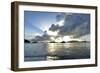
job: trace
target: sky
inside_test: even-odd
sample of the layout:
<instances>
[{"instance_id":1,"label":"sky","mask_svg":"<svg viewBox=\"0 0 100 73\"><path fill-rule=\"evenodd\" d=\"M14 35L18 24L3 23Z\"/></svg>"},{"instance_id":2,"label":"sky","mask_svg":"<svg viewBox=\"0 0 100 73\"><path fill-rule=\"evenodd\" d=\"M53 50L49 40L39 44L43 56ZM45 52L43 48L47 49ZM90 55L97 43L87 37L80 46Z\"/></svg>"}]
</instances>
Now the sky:
<instances>
[{"instance_id":1,"label":"sky","mask_svg":"<svg viewBox=\"0 0 100 73\"><path fill-rule=\"evenodd\" d=\"M34 33L32 34L38 34L36 33L40 34L43 34L45 30L47 30L51 25L51 24L56 22L56 15L59 13L51 12L44 12L30 11L24 11L24 20L25 30L25 34L28 34L26 35L30 34Z\"/></svg>"},{"instance_id":2,"label":"sky","mask_svg":"<svg viewBox=\"0 0 100 73\"><path fill-rule=\"evenodd\" d=\"M36 37L37 35L42 37L43 36L44 38L44 31L48 31L49 33L46 35L56 34L56 33L53 32L57 32L57 36L58 35L64 36L68 35L72 35L74 39L75 38L80 38L81 36L83 40L85 35L85 39L89 40L87 39L91 38L89 37L90 33L90 14L76 13L69 13L65 12L67 13L57 12L47 12L31 11L24 11L24 29L25 39L31 39Z\"/></svg>"}]
</instances>

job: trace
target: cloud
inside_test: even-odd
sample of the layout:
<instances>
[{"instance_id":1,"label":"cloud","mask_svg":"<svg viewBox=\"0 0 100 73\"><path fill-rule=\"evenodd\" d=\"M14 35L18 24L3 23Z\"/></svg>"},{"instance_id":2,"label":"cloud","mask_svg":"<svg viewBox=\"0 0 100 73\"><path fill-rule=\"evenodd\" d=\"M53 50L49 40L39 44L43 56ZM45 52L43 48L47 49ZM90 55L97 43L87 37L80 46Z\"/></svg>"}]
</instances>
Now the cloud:
<instances>
[{"instance_id":1,"label":"cloud","mask_svg":"<svg viewBox=\"0 0 100 73\"><path fill-rule=\"evenodd\" d=\"M64 13L60 13L56 16L56 20L57 22L64 19L66 14Z\"/></svg>"},{"instance_id":2,"label":"cloud","mask_svg":"<svg viewBox=\"0 0 100 73\"><path fill-rule=\"evenodd\" d=\"M59 13L56 17L56 21L58 22L62 20L63 20L73 14L71 13Z\"/></svg>"},{"instance_id":3,"label":"cloud","mask_svg":"<svg viewBox=\"0 0 100 73\"><path fill-rule=\"evenodd\" d=\"M61 36L65 36L70 35L74 37L72 38L76 38L84 36L88 34L90 34L90 15L88 14L72 13L61 13L61 16L60 13L58 16L57 14L56 20L57 18L57 22L59 22L63 20L63 22L64 20L63 25L56 24L52 24L48 30L43 32L45 33L44 34L40 36L36 36L33 40L34 41L50 41L52 36L53 35L49 35L51 34L49 33L54 34L54 32L57 32L57 36L55 36L55 38L59 38ZM52 32L47 32L50 31Z\"/></svg>"},{"instance_id":4,"label":"cloud","mask_svg":"<svg viewBox=\"0 0 100 73\"><path fill-rule=\"evenodd\" d=\"M51 27L49 29L49 30L54 31L59 31L58 34L59 35L65 36L66 35L73 35L75 37L79 37L90 33L90 15L88 14L72 13L63 13L59 14L56 18L58 22L62 20L64 20L64 22L62 26L59 26L59 24L57 25L53 25L55 24L51 25Z\"/></svg>"},{"instance_id":5,"label":"cloud","mask_svg":"<svg viewBox=\"0 0 100 73\"><path fill-rule=\"evenodd\" d=\"M57 24L58 25L52 24L50 28L48 29L52 31L57 31L59 29L59 25Z\"/></svg>"},{"instance_id":6,"label":"cloud","mask_svg":"<svg viewBox=\"0 0 100 73\"><path fill-rule=\"evenodd\" d=\"M35 36L34 40L33 38L32 41L46 41L50 40L50 35L47 34L47 31L44 31L44 34L40 36Z\"/></svg>"},{"instance_id":7,"label":"cloud","mask_svg":"<svg viewBox=\"0 0 100 73\"><path fill-rule=\"evenodd\" d=\"M90 34L90 24L88 22L84 22L83 24L75 28L74 31L72 31L74 35L73 37L79 37L84 36L88 34Z\"/></svg>"}]
</instances>

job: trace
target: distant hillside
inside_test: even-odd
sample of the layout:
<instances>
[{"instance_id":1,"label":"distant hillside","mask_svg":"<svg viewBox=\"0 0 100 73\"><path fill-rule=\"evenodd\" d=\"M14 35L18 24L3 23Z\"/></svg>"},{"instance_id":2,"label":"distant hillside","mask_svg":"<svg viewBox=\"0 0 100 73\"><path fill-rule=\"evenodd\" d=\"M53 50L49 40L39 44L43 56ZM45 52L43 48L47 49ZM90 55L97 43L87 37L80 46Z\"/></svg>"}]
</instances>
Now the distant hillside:
<instances>
[{"instance_id":1,"label":"distant hillside","mask_svg":"<svg viewBox=\"0 0 100 73\"><path fill-rule=\"evenodd\" d=\"M26 43L30 43L30 41L26 39L24 39L25 44Z\"/></svg>"},{"instance_id":2,"label":"distant hillside","mask_svg":"<svg viewBox=\"0 0 100 73\"><path fill-rule=\"evenodd\" d=\"M70 41L67 42L69 43L79 42L81 41L72 40Z\"/></svg>"},{"instance_id":3,"label":"distant hillside","mask_svg":"<svg viewBox=\"0 0 100 73\"><path fill-rule=\"evenodd\" d=\"M82 41L74 40L70 40L72 41L68 41L68 43L88 43L90 41Z\"/></svg>"}]
</instances>

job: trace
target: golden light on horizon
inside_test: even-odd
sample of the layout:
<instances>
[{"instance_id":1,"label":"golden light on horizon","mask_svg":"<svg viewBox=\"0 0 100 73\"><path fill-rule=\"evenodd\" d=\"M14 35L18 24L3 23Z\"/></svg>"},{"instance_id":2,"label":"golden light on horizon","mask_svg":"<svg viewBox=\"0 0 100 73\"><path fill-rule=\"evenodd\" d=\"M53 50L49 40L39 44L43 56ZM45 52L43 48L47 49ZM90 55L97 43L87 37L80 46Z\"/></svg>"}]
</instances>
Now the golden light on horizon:
<instances>
[{"instance_id":1,"label":"golden light on horizon","mask_svg":"<svg viewBox=\"0 0 100 73\"><path fill-rule=\"evenodd\" d=\"M69 36L65 36L63 37L58 37L56 40L55 38L55 42L60 42L64 41L67 42L72 40L73 39Z\"/></svg>"},{"instance_id":2,"label":"golden light on horizon","mask_svg":"<svg viewBox=\"0 0 100 73\"><path fill-rule=\"evenodd\" d=\"M63 37L59 37L55 39L54 37L49 38L53 41L58 42L66 41L65 42L71 41L73 39L69 36L65 36Z\"/></svg>"},{"instance_id":3,"label":"golden light on horizon","mask_svg":"<svg viewBox=\"0 0 100 73\"><path fill-rule=\"evenodd\" d=\"M64 36L60 36L56 38L54 37L58 36L58 31L53 32L55 31L49 31L48 29L47 34L51 36L51 38L50 36L51 41L58 42L63 42L64 41L65 42L72 41L76 40L74 41L81 41L81 39L76 38L72 38L72 36L68 35Z\"/></svg>"},{"instance_id":4,"label":"golden light on horizon","mask_svg":"<svg viewBox=\"0 0 100 73\"><path fill-rule=\"evenodd\" d=\"M63 41L61 37L60 37L56 39L55 38L55 42L62 42Z\"/></svg>"},{"instance_id":5,"label":"golden light on horizon","mask_svg":"<svg viewBox=\"0 0 100 73\"><path fill-rule=\"evenodd\" d=\"M71 41L72 40L71 36L64 36L62 40L66 42Z\"/></svg>"}]
</instances>

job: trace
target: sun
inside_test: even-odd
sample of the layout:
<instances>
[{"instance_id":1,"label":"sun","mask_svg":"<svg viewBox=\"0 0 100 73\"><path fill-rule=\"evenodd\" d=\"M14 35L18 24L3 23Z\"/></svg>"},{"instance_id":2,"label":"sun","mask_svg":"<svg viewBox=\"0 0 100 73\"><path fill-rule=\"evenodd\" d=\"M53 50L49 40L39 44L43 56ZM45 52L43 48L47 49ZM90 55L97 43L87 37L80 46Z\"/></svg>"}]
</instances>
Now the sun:
<instances>
[{"instance_id":1,"label":"sun","mask_svg":"<svg viewBox=\"0 0 100 73\"><path fill-rule=\"evenodd\" d=\"M72 40L71 36L63 36L65 37L60 37L56 38L52 37L50 39L56 42L62 42L63 41L67 42Z\"/></svg>"},{"instance_id":2,"label":"sun","mask_svg":"<svg viewBox=\"0 0 100 73\"><path fill-rule=\"evenodd\" d=\"M62 40L66 42L71 41L72 40L71 36L64 36Z\"/></svg>"},{"instance_id":3,"label":"sun","mask_svg":"<svg viewBox=\"0 0 100 73\"><path fill-rule=\"evenodd\" d=\"M50 38L52 41L59 42L63 42L63 41L67 42L73 40L73 38L72 37L68 35L64 36L61 36L57 38L53 38L57 36L58 36L58 31L49 31L48 29L47 34L51 36Z\"/></svg>"},{"instance_id":4,"label":"sun","mask_svg":"<svg viewBox=\"0 0 100 73\"><path fill-rule=\"evenodd\" d=\"M56 31L47 31L47 34L53 36L57 36L58 32Z\"/></svg>"}]
</instances>

